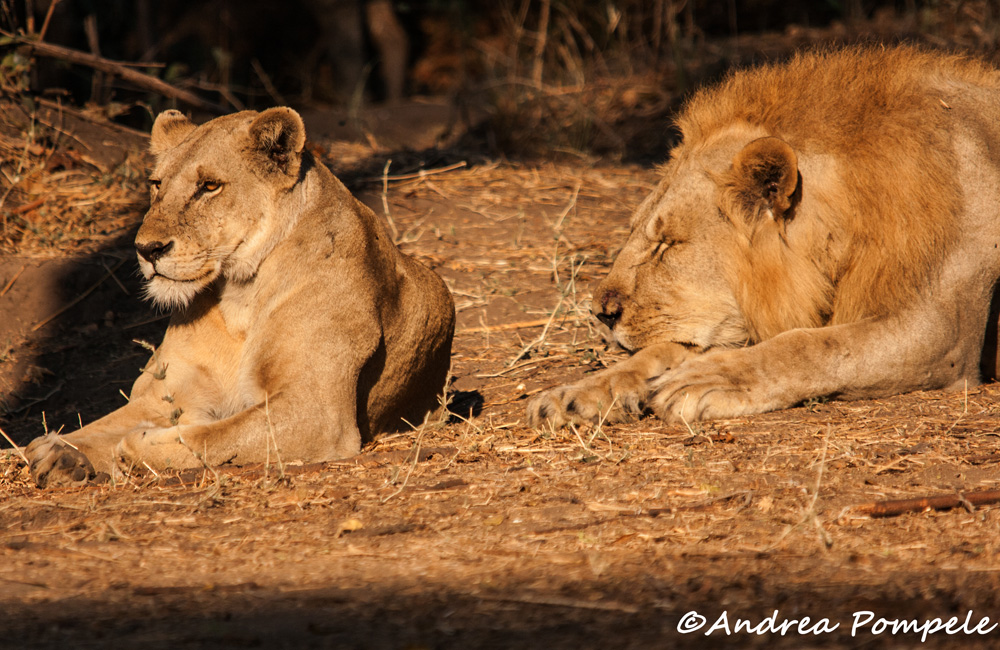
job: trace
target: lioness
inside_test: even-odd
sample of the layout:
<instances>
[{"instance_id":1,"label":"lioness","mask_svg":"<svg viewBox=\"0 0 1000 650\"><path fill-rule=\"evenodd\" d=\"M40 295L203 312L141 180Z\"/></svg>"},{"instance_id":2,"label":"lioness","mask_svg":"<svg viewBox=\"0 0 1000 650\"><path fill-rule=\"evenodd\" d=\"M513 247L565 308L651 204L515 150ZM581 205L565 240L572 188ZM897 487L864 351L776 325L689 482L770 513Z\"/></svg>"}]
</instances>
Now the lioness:
<instances>
[{"instance_id":1,"label":"lioness","mask_svg":"<svg viewBox=\"0 0 1000 650\"><path fill-rule=\"evenodd\" d=\"M157 305L174 309L166 334L134 385L127 405L75 432L38 438L26 448L32 475L39 486L84 482L101 472L254 463L271 459L321 461L354 455L373 434L419 421L436 404L448 374L455 313L450 293L436 274L400 252L374 213L354 198L333 174L305 150L305 128L298 114L286 107L259 112L247 111L215 119L197 127L176 110L160 113L153 126L150 147L157 160L149 181L151 204L134 242L149 296Z\"/></svg>"},{"instance_id":2,"label":"lioness","mask_svg":"<svg viewBox=\"0 0 1000 650\"><path fill-rule=\"evenodd\" d=\"M662 170L662 182L635 212L627 242L593 297L593 311L621 346L635 353L631 358L580 381L539 395L528 407L531 423L619 419L650 410L669 422L732 417L790 407L816 397L869 398L922 389L957 388L978 383L995 372L997 319L990 306L1000 269L1000 73L977 61L903 47L802 54L785 64L734 73L721 85L695 93L677 119L683 139Z\"/></svg>"}]
</instances>

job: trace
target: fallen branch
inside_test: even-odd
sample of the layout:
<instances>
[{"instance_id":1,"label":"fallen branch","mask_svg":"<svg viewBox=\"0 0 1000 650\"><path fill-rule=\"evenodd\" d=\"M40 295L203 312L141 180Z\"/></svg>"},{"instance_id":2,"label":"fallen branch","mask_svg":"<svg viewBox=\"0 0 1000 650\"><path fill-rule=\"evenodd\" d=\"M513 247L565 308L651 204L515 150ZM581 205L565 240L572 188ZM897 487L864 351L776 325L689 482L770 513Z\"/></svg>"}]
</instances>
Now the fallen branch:
<instances>
[{"instance_id":1,"label":"fallen branch","mask_svg":"<svg viewBox=\"0 0 1000 650\"><path fill-rule=\"evenodd\" d=\"M220 106L203 99L195 94L167 83L157 78L130 68L126 64L114 61L92 54L19 36L0 29L0 35L28 47L37 55L63 60L75 64L87 66L99 71L114 75L141 88L172 98L196 108L214 113L222 113L227 112Z\"/></svg>"},{"instance_id":2,"label":"fallen branch","mask_svg":"<svg viewBox=\"0 0 1000 650\"><path fill-rule=\"evenodd\" d=\"M970 508L978 506L1000 503L1000 490L985 490L947 495L918 497L909 499L883 500L855 506L853 510L860 514L866 514L872 517L890 517L913 512L922 512L928 510L945 510L964 506Z\"/></svg>"}]
</instances>

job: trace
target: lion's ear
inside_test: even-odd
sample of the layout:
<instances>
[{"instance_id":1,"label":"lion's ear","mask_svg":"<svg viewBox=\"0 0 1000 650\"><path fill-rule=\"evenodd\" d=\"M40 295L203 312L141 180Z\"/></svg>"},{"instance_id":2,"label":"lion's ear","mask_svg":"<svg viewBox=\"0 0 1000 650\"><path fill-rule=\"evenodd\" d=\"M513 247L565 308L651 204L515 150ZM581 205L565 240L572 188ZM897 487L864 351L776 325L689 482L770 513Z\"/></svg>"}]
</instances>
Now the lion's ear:
<instances>
[{"instance_id":1,"label":"lion's ear","mask_svg":"<svg viewBox=\"0 0 1000 650\"><path fill-rule=\"evenodd\" d=\"M799 184L797 157L793 149L784 141L775 137L765 137L750 142L734 158L730 172L726 181L727 189L748 217L755 218L766 216L775 221L784 218L791 207Z\"/></svg>"},{"instance_id":2,"label":"lion's ear","mask_svg":"<svg viewBox=\"0 0 1000 650\"><path fill-rule=\"evenodd\" d=\"M305 144L305 128L302 120L298 113L288 107L278 107L264 111L254 119L249 128L251 147L261 155L273 171L279 171L290 176L298 176L301 154Z\"/></svg>"},{"instance_id":3,"label":"lion's ear","mask_svg":"<svg viewBox=\"0 0 1000 650\"><path fill-rule=\"evenodd\" d=\"M178 145L195 129L195 125L181 112L173 109L161 112L155 120L152 128L150 142L150 150L152 154L158 155Z\"/></svg>"}]
</instances>

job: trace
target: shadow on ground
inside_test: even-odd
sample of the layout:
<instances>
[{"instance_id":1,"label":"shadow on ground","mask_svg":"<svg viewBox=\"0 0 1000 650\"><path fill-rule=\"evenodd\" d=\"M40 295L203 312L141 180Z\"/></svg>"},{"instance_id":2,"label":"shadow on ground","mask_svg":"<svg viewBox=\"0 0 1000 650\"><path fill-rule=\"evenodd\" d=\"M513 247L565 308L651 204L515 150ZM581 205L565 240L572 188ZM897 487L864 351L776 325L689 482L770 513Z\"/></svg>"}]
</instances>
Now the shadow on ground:
<instances>
[{"instance_id":1,"label":"shadow on ground","mask_svg":"<svg viewBox=\"0 0 1000 650\"><path fill-rule=\"evenodd\" d=\"M534 591L527 575L463 586L407 583L355 584L321 588L264 588L254 583L173 587L131 587L124 584L101 600L75 599L11 607L0 617L6 638L23 648L235 648L454 649L523 648L575 649L594 647L635 648L778 648L909 647L920 643L920 632L891 631L891 624L875 627L879 619L917 622L957 616L960 626L969 611L950 603L946 593L937 602L887 586L873 591L854 584L784 584L766 575L744 578L726 575L719 565L701 580L685 579L675 584L637 572L580 582L569 580ZM930 634L925 647L989 648L997 638L993 633ZM974 599L983 609L973 613L967 630L973 630L997 602L985 583L977 594L964 593L962 607ZM30 592L33 585L10 585Z\"/></svg>"}]
</instances>

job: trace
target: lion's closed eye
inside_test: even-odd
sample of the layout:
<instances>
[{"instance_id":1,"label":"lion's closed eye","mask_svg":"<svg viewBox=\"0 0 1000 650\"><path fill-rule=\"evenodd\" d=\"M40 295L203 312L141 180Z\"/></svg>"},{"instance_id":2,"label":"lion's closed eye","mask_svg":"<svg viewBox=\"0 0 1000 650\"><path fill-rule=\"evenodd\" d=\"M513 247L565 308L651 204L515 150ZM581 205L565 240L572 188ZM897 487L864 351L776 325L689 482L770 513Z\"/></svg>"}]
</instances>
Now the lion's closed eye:
<instances>
[{"instance_id":1,"label":"lion's closed eye","mask_svg":"<svg viewBox=\"0 0 1000 650\"><path fill-rule=\"evenodd\" d=\"M658 262L662 262L667 253L682 243L671 239L663 241L656 244L653 250L651 257L654 260Z\"/></svg>"}]
</instances>

